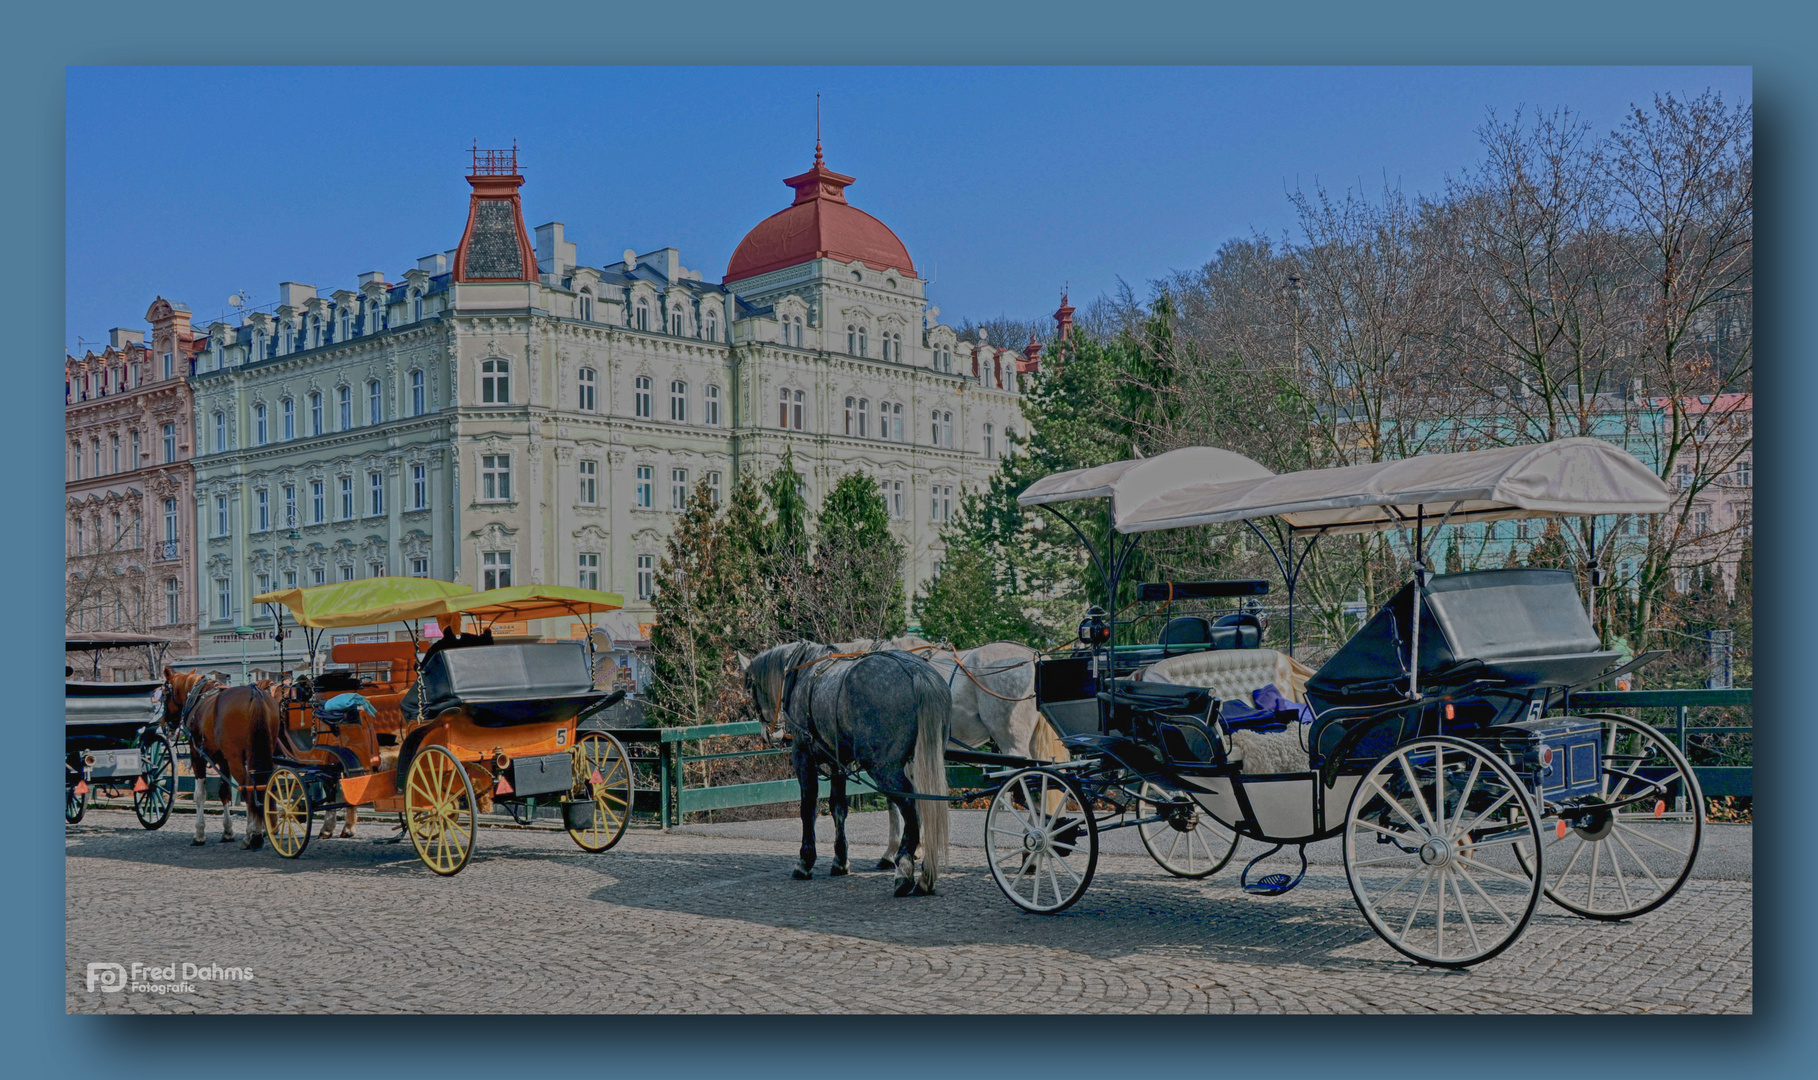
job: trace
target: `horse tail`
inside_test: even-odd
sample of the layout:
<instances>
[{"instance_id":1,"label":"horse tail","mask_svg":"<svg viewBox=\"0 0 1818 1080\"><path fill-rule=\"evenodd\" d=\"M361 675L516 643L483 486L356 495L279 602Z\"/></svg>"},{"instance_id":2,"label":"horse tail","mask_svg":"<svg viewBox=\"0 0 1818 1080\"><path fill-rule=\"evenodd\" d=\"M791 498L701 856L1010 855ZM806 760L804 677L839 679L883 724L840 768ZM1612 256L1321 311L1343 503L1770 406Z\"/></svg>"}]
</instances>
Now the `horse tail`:
<instances>
[{"instance_id":1,"label":"horse tail","mask_svg":"<svg viewBox=\"0 0 1818 1080\"><path fill-rule=\"evenodd\" d=\"M248 785L255 790L268 779L273 770L275 756L274 741L278 725L273 699L255 685L251 690L248 706Z\"/></svg>"},{"instance_id":2,"label":"horse tail","mask_svg":"<svg viewBox=\"0 0 1818 1080\"><path fill-rule=\"evenodd\" d=\"M948 737L950 707L949 696L930 668L922 666L911 681L917 688L917 740L911 768L912 786L917 794L949 795L944 748ZM947 853L949 832L949 803L945 800L918 800L923 857L922 886L932 892Z\"/></svg>"}]
</instances>

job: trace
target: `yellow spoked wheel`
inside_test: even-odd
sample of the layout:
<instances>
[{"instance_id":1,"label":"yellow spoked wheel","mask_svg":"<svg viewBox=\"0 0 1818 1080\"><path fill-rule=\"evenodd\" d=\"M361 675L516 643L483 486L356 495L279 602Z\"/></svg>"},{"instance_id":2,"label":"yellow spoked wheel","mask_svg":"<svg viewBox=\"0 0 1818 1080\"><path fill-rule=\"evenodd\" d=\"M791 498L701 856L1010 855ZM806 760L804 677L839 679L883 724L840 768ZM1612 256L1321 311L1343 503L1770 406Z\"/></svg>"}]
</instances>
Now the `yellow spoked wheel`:
<instances>
[{"instance_id":1,"label":"yellow spoked wheel","mask_svg":"<svg viewBox=\"0 0 1818 1080\"><path fill-rule=\"evenodd\" d=\"M280 767L274 771L266 787L262 810L264 826L273 850L285 858L298 858L306 848L312 834L313 810L302 776L288 768Z\"/></svg>"},{"instance_id":2,"label":"yellow spoked wheel","mask_svg":"<svg viewBox=\"0 0 1818 1080\"><path fill-rule=\"evenodd\" d=\"M628 822L634 791L634 781L627 751L616 737L604 732L588 732L580 736L573 749L574 784L570 794L570 801L579 804L570 812L586 815L590 807L591 815L584 827L569 827L569 834L581 848L591 853L605 852L620 840Z\"/></svg>"},{"instance_id":3,"label":"yellow spoked wheel","mask_svg":"<svg viewBox=\"0 0 1818 1080\"><path fill-rule=\"evenodd\" d=\"M475 842L474 792L465 767L442 745L429 745L420 749L409 767L406 789L406 819L413 846L424 863L438 875L447 876L459 872L469 861Z\"/></svg>"}]
</instances>

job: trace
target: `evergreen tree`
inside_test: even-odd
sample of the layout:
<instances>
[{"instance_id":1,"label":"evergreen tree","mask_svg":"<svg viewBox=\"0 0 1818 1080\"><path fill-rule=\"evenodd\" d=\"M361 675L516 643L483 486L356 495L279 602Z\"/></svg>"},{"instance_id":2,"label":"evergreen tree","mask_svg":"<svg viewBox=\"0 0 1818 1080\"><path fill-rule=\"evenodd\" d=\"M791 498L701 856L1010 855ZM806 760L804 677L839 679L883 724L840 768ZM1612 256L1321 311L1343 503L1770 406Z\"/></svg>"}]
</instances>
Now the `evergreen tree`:
<instances>
[{"instance_id":1,"label":"evergreen tree","mask_svg":"<svg viewBox=\"0 0 1818 1080\"><path fill-rule=\"evenodd\" d=\"M970 511L981 504L976 496L968 496L959 515L941 532L945 553L937 574L918 591L913 610L924 637L953 644L958 649L968 649L1002 639L1037 645L1040 634L1023 609L1023 599L1007 581L1001 560L972 527Z\"/></svg>"},{"instance_id":2,"label":"evergreen tree","mask_svg":"<svg viewBox=\"0 0 1818 1080\"><path fill-rule=\"evenodd\" d=\"M797 609L807 625L813 626L815 639L828 642L897 636L906 628L906 605L903 581L904 547L890 532L888 509L874 479L853 472L840 478L825 499L817 521L811 589L812 603Z\"/></svg>"}]
</instances>

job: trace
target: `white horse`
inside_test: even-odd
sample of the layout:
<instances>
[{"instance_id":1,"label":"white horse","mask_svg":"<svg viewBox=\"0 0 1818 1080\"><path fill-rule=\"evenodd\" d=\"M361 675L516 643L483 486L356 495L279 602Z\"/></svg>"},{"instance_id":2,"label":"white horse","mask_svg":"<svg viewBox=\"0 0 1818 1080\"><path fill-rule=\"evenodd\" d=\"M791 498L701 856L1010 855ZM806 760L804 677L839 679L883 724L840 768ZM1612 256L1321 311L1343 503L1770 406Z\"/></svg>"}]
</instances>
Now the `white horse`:
<instances>
[{"instance_id":1,"label":"white horse","mask_svg":"<svg viewBox=\"0 0 1818 1080\"><path fill-rule=\"evenodd\" d=\"M1070 756L1056 733L1039 712L1034 696L1036 649L1003 640L961 652L911 635L889 640L845 642L833 646L838 652L866 652L881 649L900 649L925 658L948 685L951 696L950 733L954 740L975 750L989 740L1000 754L1043 761L1066 761ZM902 824L894 805L890 809L891 833L885 856L897 850ZM894 865L887 856L877 866L887 870Z\"/></svg>"}]
</instances>

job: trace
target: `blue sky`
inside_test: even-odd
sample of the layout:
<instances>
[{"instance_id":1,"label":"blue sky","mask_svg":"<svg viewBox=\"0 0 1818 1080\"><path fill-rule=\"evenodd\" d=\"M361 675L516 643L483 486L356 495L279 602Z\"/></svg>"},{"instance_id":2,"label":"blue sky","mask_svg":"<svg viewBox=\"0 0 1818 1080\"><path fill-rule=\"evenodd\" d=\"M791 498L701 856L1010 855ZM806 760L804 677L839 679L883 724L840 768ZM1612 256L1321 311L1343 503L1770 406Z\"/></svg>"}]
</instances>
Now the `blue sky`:
<instances>
[{"instance_id":1,"label":"blue sky","mask_svg":"<svg viewBox=\"0 0 1818 1080\"><path fill-rule=\"evenodd\" d=\"M256 306L274 303L279 280L299 280L329 292L376 268L394 280L420 256L453 247L465 221L467 147L520 144L527 224L561 219L583 263L615 262L625 248L680 247L684 264L717 282L738 239L791 196L780 181L811 162L815 91L823 92L827 164L858 179L848 196L902 237L945 321L1046 314L1069 282L1075 303L1205 262L1224 241L1259 231L1279 236L1293 224L1287 193L1297 185L1432 192L1478 156L1475 131L1491 111L1569 106L1602 132L1658 93L1721 92L1728 101L1751 98L1750 69L1673 67L761 68L114 68L70 68L66 82L67 348L103 340L109 326L137 327L155 294L190 304L200 325L225 313L228 294L245 289Z\"/></svg>"}]
</instances>

